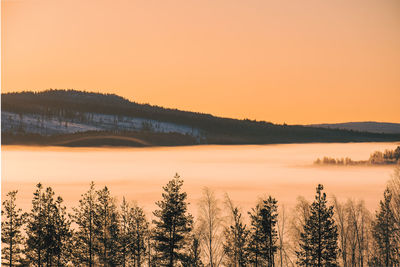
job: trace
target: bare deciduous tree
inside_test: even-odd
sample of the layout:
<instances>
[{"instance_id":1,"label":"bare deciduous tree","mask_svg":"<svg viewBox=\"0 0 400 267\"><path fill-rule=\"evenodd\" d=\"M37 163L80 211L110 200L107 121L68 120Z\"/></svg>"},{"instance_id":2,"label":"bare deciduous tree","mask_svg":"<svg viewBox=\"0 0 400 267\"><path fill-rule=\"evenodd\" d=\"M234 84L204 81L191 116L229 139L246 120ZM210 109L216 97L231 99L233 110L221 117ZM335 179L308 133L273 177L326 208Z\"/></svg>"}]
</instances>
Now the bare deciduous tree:
<instances>
[{"instance_id":1,"label":"bare deciduous tree","mask_svg":"<svg viewBox=\"0 0 400 267\"><path fill-rule=\"evenodd\" d=\"M279 252L278 255L278 262L279 266L283 267L284 266L294 266L294 262L290 259L290 254L289 256L287 251L288 247L288 242L285 241L288 234L287 232L286 225L287 218L285 214L285 207L282 205L278 214L277 230L278 234L278 248Z\"/></svg>"},{"instance_id":2,"label":"bare deciduous tree","mask_svg":"<svg viewBox=\"0 0 400 267\"><path fill-rule=\"evenodd\" d=\"M223 219L219 205L219 202L214 193L211 189L205 187L203 190L203 195L199 203L199 226L201 234L201 242L202 250L205 256L205 261L206 265L211 267L215 267L219 266L222 260L223 254L223 237L222 233L223 225Z\"/></svg>"},{"instance_id":3,"label":"bare deciduous tree","mask_svg":"<svg viewBox=\"0 0 400 267\"><path fill-rule=\"evenodd\" d=\"M365 206L364 201L355 201L350 199L345 203L340 203L336 197L333 197L333 200L335 212L335 220L338 226L340 255L341 265L345 267L350 266L365 266L368 262L368 252L370 247L371 237L370 229L371 221L371 215Z\"/></svg>"},{"instance_id":4,"label":"bare deciduous tree","mask_svg":"<svg viewBox=\"0 0 400 267\"><path fill-rule=\"evenodd\" d=\"M289 219L290 223L289 226L289 231L290 237L287 252L290 253L290 258L294 259L296 256L296 251L298 251L299 247L300 236L307 218L309 217L310 213L309 207L310 205L308 201L304 197L301 196L297 197L297 202L296 206L292 209L291 215Z\"/></svg>"},{"instance_id":5,"label":"bare deciduous tree","mask_svg":"<svg viewBox=\"0 0 400 267\"><path fill-rule=\"evenodd\" d=\"M395 228L400 229L400 166L396 166L394 173L389 181L388 187L392 195L391 206L395 219L397 227ZM399 240L400 242L400 230L398 231L397 232L397 240Z\"/></svg>"},{"instance_id":6,"label":"bare deciduous tree","mask_svg":"<svg viewBox=\"0 0 400 267\"><path fill-rule=\"evenodd\" d=\"M348 235L349 235L348 230L348 224L347 226L348 221L346 218L346 209L343 204L339 202L335 195L334 197L333 195L334 212L335 210L334 217L338 227L339 241L339 252L341 257L342 265L345 267L347 266L347 255Z\"/></svg>"}]
</instances>

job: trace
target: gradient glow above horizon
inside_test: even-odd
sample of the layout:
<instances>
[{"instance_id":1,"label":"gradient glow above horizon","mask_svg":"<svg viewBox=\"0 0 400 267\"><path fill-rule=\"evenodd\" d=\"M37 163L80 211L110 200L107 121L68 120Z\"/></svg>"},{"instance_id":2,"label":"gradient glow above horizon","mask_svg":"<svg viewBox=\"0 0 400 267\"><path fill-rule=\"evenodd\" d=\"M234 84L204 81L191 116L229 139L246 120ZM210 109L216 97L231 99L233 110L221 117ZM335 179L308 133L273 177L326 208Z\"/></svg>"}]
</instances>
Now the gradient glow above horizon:
<instances>
[{"instance_id":1,"label":"gradient glow above horizon","mask_svg":"<svg viewBox=\"0 0 400 267\"><path fill-rule=\"evenodd\" d=\"M244 1L230 0L171 0L113 1L91 0L2 0L2 92L29 90L37 91L51 88L84 90L115 93L137 102L208 113L225 117L246 118L293 124L356 121L373 121L400 122L400 2L396 0L339 0L331 1L309 0Z\"/></svg>"}]
</instances>

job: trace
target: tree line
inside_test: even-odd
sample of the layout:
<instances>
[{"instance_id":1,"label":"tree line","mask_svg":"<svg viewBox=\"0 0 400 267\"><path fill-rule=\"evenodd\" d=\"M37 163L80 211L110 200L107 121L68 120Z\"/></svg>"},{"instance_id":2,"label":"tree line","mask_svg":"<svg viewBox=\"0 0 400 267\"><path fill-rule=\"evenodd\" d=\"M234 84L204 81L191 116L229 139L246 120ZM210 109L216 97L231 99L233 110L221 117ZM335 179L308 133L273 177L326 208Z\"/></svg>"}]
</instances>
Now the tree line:
<instances>
[{"instance_id":1,"label":"tree line","mask_svg":"<svg viewBox=\"0 0 400 267\"><path fill-rule=\"evenodd\" d=\"M373 217L366 208L364 202L351 200L341 204L335 197L329 203L322 184L317 185L314 201L310 203L300 196L289 217L273 196L264 197L247 213L248 221L241 210L226 194L224 202L217 198L212 190L204 188L196 220L188 211L187 193L182 190L183 181L178 174L164 186L161 199L156 202L157 209L152 212L154 219L150 221L142 208L123 199L119 204L106 187L96 190L95 183L91 183L87 192L81 195L78 205L68 213L61 197L56 195L52 188L38 184L33 195L31 210L26 213L16 206L17 191L8 192L2 204L1 240L2 244L2 265L9 266L189 266L197 267L202 266L269 266L400 266L400 168L397 168L384 193L378 209Z\"/></svg>"},{"instance_id":2,"label":"tree line","mask_svg":"<svg viewBox=\"0 0 400 267\"><path fill-rule=\"evenodd\" d=\"M338 158L324 157L321 159L319 158L313 163L319 165L319 164L330 165L368 165L366 164L375 165L396 164L400 164L400 146L397 146L397 148L393 150L386 149L384 152L379 151L375 151L375 152L371 154L368 160L363 160L355 161L348 157L344 158Z\"/></svg>"}]
</instances>

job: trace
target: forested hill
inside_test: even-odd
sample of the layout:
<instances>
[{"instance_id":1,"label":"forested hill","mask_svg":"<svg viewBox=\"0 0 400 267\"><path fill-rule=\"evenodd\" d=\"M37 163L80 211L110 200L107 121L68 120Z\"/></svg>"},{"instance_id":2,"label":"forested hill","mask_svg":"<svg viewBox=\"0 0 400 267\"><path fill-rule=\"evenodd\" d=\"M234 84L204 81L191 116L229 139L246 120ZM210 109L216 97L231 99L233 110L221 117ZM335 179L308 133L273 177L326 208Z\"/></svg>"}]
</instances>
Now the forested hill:
<instances>
[{"instance_id":1,"label":"forested hill","mask_svg":"<svg viewBox=\"0 0 400 267\"><path fill-rule=\"evenodd\" d=\"M48 90L41 92L31 92L9 93L2 94L2 138L3 144L23 144L34 143L48 145L73 145L80 146L93 145L178 145L201 144L257 144L280 143L329 142L400 141L400 134L383 134L314 127L307 127L296 125L278 125L262 121L244 120L216 117L209 114L190 112L150 105L135 103L114 94L104 94L71 90Z\"/></svg>"},{"instance_id":2,"label":"forested hill","mask_svg":"<svg viewBox=\"0 0 400 267\"><path fill-rule=\"evenodd\" d=\"M315 127L320 127L334 129L344 129L348 130L361 131L379 133L390 133L399 134L400 132L400 123L375 122L371 121L366 121L368 122L348 122L344 123L324 124L313 124L308 126Z\"/></svg>"}]
</instances>

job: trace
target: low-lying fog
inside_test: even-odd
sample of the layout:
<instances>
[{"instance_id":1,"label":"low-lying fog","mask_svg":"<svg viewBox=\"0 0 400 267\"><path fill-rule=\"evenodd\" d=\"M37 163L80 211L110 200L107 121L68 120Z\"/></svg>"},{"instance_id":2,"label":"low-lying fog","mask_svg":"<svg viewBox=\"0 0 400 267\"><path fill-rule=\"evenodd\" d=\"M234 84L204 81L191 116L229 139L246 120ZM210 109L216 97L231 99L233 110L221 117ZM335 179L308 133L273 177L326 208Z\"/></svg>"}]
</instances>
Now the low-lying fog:
<instances>
[{"instance_id":1,"label":"low-lying fog","mask_svg":"<svg viewBox=\"0 0 400 267\"><path fill-rule=\"evenodd\" d=\"M88 189L90 181L94 181L98 188L107 185L114 196L121 200L123 195L129 200L135 200L149 213L156 208L154 202L161 198L162 187L178 172L184 180L184 190L188 193L191 212L196 213L198 199L204 186L211 187L222 200L225 191L236 204L240 205L245 213L256 203L258 197L269 194L277 198L279 204L283 204L289 209L295 204L297 196L301 195L310 200L314 198L316 184L320 183L324 185L329 198L334 194L343 201L348 198L364 199L368 208L372 211L377 207L387 181L393 172L393 166L313 166L314 160L326 156L337 158L349 157L355 160L368 159L369 155L376 150L394 149L398 143L353 143L341 144L308 144L217 146L211 145L188 147L131 148L63 148L6 146L2 146L2 197L10 190L18 189L18 205L25 210L29 210L35 185L40 181L46 186L52 186L56 193L63 197L68 207L76 206L81 195Z\"/></svg>"}]
</instances>

